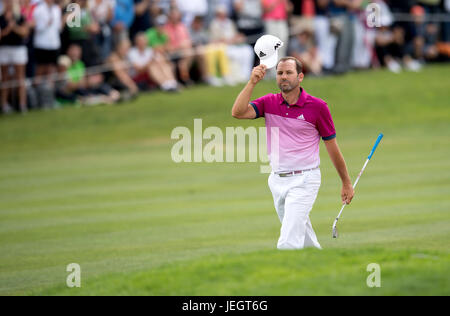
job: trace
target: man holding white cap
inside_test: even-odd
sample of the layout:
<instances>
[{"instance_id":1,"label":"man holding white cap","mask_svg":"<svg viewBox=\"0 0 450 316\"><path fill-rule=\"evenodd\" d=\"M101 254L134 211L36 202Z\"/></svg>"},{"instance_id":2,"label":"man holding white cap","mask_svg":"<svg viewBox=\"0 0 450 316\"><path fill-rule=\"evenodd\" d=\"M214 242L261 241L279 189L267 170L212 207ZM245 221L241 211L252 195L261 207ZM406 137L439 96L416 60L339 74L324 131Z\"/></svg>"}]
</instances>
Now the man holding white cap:
<instances>
[{"instance_id":1,"label":"man holding white cap","mask_svg":"<svg viewBox=\"0 0 450 316\"><path fill-rule=\"evenodd\" d=\"M309 214L317 196L321 181L319 150L320 137L324 140L329 155L342 181L342 189L341 194L342 202L349 204L353 198L354 192L344 159L336 141L336 133L331 115L327 105L324 101L308 94L300 85L304 78L301 62L292 57L281 58L278 62L278 49L284 44L277 38L270 35L265 35L256 42L255 51L262 63L253 69L250 80L236 99L232 111L233 117L240 119L252 119L264 117L267 129L267 147L272 169L269 179L269 184L278 216L282 224L277 249L301 249L307 247L321 248L311 224ZM264 78L266 70L276 66L276 79L281 92L277 94L269 94L250 102L252 93L258 82Z\"/></svg>"}]
</instances>

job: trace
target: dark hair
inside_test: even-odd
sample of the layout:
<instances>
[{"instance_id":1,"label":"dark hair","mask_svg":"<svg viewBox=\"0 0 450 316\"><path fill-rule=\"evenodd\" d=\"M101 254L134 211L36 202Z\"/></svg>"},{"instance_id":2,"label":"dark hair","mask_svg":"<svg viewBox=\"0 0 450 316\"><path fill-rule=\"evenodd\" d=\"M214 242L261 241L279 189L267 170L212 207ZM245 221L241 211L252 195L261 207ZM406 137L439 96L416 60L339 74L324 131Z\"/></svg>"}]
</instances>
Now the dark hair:
<instances>
[{"instance_id":1,"label":"dark hair","mask_svg":"<svg viewBox=\"0 0 450 316\"><path fill-rule=\"evenodd\" d=\"M281 58L278 62L276 66L276 70L278 67L279 63L289 61L289 60L293 60L295 62L296 66L297 73L299 74L303 72L303 66L301 62L296 58L294 57L289 56L287 57Z\"/></svg>"}]
</instances>

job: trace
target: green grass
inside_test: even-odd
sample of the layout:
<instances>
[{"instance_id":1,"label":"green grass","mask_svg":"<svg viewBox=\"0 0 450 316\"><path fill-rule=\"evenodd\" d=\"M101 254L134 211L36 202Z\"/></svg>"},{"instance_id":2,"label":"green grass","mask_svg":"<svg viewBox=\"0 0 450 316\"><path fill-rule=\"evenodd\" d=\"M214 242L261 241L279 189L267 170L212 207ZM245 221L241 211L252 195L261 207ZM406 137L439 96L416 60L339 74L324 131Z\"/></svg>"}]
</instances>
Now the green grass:
<instances>
[{"instance_id":1,"label":"green grass","mask_svg":"<svg viewBox=\"0 0 450 316\"><path fill-rule=\"evenodd\" d=\"M263 126L265 121L237 121L230 117L231 104L242 87L226 88L195 87L178 95L156 93L142 96L133 103L114 107L78 108L65 107L59 110L34 112L24 116L0 117L1 150L0 155L0 295L293 295L450 295L450 125L450 92L448 85L449 65L426 67L423 72L394 75L384 71L353 73L347 76L305 80L304 87L310 93L327 100L334 118L340 145L346 159L352 179L356 177L379 132L383 132L385 137L360 182L352 205L346 208L339 226L341 235L338 240L331 239L331 225L339 209L340 180L321 144L322 185L311 215L311 220L324 250L275 251L280 226L267 185L267 175L259 173L260 163L173 163L170 154L174 141L169 138L174 127L183 126L193 129L193 119L203 118L203 127ZM82 289L70 289L65 286L67 265L73 262L80 264L82 271ZM381 265L381 288L366 287L367 265L374 262ZM254 97L277 90L273 82L265 82L257 87Z\"/></svg>"}]
</instances>

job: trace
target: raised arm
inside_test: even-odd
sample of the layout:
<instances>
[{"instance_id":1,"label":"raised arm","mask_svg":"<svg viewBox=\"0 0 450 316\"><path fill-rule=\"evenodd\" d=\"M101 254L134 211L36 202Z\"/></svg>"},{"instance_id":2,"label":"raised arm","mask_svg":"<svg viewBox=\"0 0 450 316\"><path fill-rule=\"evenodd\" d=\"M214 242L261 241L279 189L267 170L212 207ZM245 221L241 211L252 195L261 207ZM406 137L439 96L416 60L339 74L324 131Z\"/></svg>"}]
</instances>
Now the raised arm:
<instances>
[{"instance_id":1,"label":"raised arm","mask_svg":"<svg viewBox=\"0 0 450 316\"><path fill-rule=\"evenodd\" d=\"M353 198L354 194L354 190L350 179L345 161L343 156L337 143L336 138L332 138L334 139L324 141L326 147L331 160L337 171L342 181L342 185L341 196L343 203L350 204Z\"/></svg>"},{"instance_id":2,"label":"raised arm","mask_svg":"<svg viewBox=\"0 0 450 316\"><path fill-rule=\"evenodd\" d=\"M259 65L253 69L250 80L238 96L235 101L232 110L232 117L239 119L256 119L256 113L253 107L250 103L251 98L254 88L257 84L260 81L264 78L266 71L266 65Z\"/></svg>"}]
</instances>

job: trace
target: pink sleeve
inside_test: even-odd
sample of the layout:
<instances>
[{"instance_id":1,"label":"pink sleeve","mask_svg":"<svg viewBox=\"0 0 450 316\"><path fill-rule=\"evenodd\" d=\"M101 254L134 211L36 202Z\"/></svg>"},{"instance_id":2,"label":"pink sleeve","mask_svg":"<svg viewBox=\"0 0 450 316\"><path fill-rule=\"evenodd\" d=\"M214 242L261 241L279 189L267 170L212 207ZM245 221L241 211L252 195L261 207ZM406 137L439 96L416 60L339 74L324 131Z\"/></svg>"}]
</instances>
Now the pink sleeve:
<instances>
[{"instance_id":1,"label":"pink sleeve","mask_svg":"<svg viewBox=\"0 0 450 316\"><path fill-rule=\"evenodd\" d=\"M326 103L322 103L324 104L320 104L321 108L319 114L319 116L316 123L316 126L318 130L320 135L323 139L324 140L328 140L332 139L336 137L336 133L332 117L329 109Z\"/></svg>"},{"instance_id":2,"label":"pink sleeve","mask_svg":"<svg viewBox=\"0 0 450 316\"><path fill-rule=\"evenodd\" d=\"M265 103L268 97L268 95L262 97L252 101L250 103L253 107L256 113L256 115L255 119L259 118L260 117L264 117L265 109Z\"/></svg>"}]
</instances>

